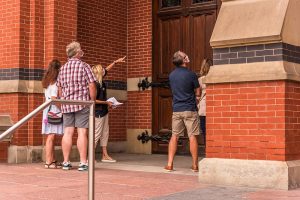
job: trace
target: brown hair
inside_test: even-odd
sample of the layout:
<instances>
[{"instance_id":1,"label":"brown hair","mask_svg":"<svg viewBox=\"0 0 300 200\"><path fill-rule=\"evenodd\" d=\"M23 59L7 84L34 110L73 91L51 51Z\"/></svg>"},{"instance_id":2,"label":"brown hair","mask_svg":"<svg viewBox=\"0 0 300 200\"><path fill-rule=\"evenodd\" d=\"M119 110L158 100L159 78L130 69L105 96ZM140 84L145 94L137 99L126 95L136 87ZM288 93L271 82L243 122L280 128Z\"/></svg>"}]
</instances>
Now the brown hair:
<instances>
[{"instance_id":1,"label":"brown hair","mask_svg":"<svg viewBox=\"0 0 300 200\"><path fill-rule=\"evenodd\" d=\"M172 61L175 66L179 66L183 64L184 62L184 58L185 60L186 55L185 53L181 51L176 51L178 52L175 52L173 56L173 60Z\"/></svg>"},{"instance_id":2,"label":"brown hair","mask_svg":"<svg viewBox=\"0 0 300 200\"><path fill-rule=\"evenodd\" d=\"M55 83L57 79L59 72L60 67L61 69L61 63L57 60L55 59L53 60L49 63L47 71L46 71L42 80L42 84L43 88L46 88L51 84Z\"/></svg>"},{"instance_id":3,"label":"brown hair","mask_svg":"<svg viewBox=\"0 0 300 200\"><path fill-rule=\"evenodd\" d=\"M210 59L204 58L206 59L203 59L200 70L200 77L202 76L206 76L208 73L210 69L210 65L211 67L212 65L213 64L211 59Z\"/></svg>"}]
</instances>

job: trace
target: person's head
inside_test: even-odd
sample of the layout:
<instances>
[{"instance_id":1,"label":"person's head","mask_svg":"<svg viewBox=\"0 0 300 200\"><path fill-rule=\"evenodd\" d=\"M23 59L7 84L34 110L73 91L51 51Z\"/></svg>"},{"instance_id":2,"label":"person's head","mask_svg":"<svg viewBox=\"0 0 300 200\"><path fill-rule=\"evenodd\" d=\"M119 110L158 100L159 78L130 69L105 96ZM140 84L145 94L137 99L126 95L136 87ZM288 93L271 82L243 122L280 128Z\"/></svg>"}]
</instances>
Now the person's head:
<instances>
[{"instance_id":1,"label":"person's head","mask_svg":"<svg viewBox=\"0 0 300 200\"><path fill-rule=\"evenodd\" d=\"M70 58L74 57L78 58L82 57L84 53L81 49L80 43L79 43L75 41L73 42L72 42L66 46L66 51L68 58Z\"/></svg>"},{"instance_id":2,"label":"person's head","mask_svg":"<svg viewBox=\"0 0 300 200\"><path fill-rule=\"evenodd\" d=\"M185 53L181 51L178 51L174 53L173 58L173 64L176 66L186 66L186 64L190 62L189 58Z\"/></svg>"},{"instance_id":3,"label":"person's head","mask_svg":"<svg viewBox=\"0 0 300 200\"><path fill-rule=\"evenodd\" d=\"M46 71L42 80L42 84L43 88L47 88L50 84L54 84L56 82L59 72L59 71L61 67L61 63L57 60L55 59L53 60L49 63L47 71Z\"/></svg>"},{"instance_id":4,"label":"person's head","mask_svg":"<svg viewBox=\"0 0 300 200\"><path fill-rule=\"evenodd\" d=\"M210 59L204 58L206 59L203 59L200 70L200 76L206 76L208 73L210 69L210 66L212 66L212 60Z\"/></svg>"},{"instance_id":5,"label":"person's head","mask_svg":"<svg viewBox=\"0 0 300 200\"><path fill-rule=\"evenodd\" d=\"M100 84L102 83L103 75L103 69L102 65L99 64L94 66L93 65L92 70L97 80Z\"/></svg>"}]
</instances>

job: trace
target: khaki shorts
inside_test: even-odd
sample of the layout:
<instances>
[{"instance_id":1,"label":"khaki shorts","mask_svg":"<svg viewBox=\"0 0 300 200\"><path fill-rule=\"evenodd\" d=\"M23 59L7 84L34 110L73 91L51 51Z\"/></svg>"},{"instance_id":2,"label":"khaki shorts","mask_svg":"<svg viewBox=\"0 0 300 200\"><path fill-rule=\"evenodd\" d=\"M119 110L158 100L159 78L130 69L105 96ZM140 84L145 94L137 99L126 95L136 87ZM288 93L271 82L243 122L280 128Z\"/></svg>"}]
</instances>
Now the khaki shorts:
<instances>
[{"instance_id":1,"label":"khaki shorts","mask_svg":"<svg viewBox=\"0 0 300 200\"><path fill-rule=\"evenodd\" d=\"M200 123L198 113L195 111L185 111L183 112L173 112L172 119L172 133L179 136L183 136L184 134L185 128L187 131L187 133L189 137L193 135L199 135L199 125Z\"/></svg>"},{"instance_id":2,"label":"khaki shorts","mask_svg":"<svg viewBox=\"0 0 300 200\"><path fill-rule=\"evenodd\" d=\"M86 107L81 110L76 112L68 113L64 113L63 116L63 123L64 127L70 127L85 128L89 128L89 108Z\"/></svg>"}]
</instances>

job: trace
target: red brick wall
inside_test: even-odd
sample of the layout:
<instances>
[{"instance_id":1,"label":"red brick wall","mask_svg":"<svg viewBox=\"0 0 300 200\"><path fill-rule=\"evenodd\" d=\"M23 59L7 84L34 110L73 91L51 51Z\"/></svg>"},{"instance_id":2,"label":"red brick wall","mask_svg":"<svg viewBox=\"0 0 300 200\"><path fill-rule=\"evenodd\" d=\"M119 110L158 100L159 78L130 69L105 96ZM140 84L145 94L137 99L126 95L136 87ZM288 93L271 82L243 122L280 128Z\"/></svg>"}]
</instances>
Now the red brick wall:
<instances>
[{"instance_id":1,"label":"red brick wall","mask_svg":"<svg viewBox=\"0 0 300 200\"><path fill-rule=\"evenodd\" d=\"M75 41L77 37L77 10L78 12L77 4L78 0L55 0L54 7L54 45L52 49L50 45L49 47L50 51L52 50L54 52L53 55L54 58L57 58L63 63L67 61L66 50L66 45L73 41ZM51 60L46 60L46 64L47 63Z\"/></svg>"},{"instance_id":2,"label":"red brick wall","mask_svg":"<svg viewBox=\"0 0 300 200\"><path fill-rule=\"evenodd\" d=\"M2 51L1 55L2 59L2 61L0 64L0 68L9 68L7 67L14 68L19 67L19 44L20 30L19 32L20 26L20 5L18 0L11 0L9 4L6 0L0 0L0 4L1 6L0 11L1 15L0 16L0 25L1 29L0 34L0 44Z\"/></svg>"},{"instance_id":3,"label":"red brick wall","mask_svg":"<svg viewBox=\"0 0 300 200\"><path fill-rule=\"evenodd\" d=\"M4 49L0 68L19 68L40 69L47 68L48 62L54 58L58 58L63 61L66 61L65 46L71 41L75 40L77 28L77 0L47 0L43 1L35 0L25 0L23 1L0 1L1 5L1 14L0 19L1 21L0 44ZM43 102L43 94L35 94L18 93L14 94L0 94L0 113L11 115L13 122L17 122ZM18 130L14 135L12 142L13 145L42 145L41 126L41 113L27 124Z\"/></svg>"},{"instance_id":4,"label":"red brick wall","mask_svg":"<svg viewBox=\"0 0 300 200\"><path fill-rule=\"evenodd\" d=\"M152 75L152 9L152 1L143 1L133 0L128 2L128 78L148 77ZM128 92L128 99L127 116L128 120L127 124L127 128L132 129L132 128L137 129L151 129L151 102L152 98L151 91L142 91L138 92Z\"/></svg>"},{"instance_id":5,"label":"red brick wall","mask_svg":"<svg viewBox=\"0 0 300 200\"><path fill-rule=\"evenodd\" d=\"M42 103L43 99L41 95L32 94L26 95L28 94L0 94L0 102L4 102L0 106L0 113L5 115L6 114L10 115L13 122L15 123L20 120L30 112L36 108ZM28 145L42 145L41 134L41 122L42 114L40 113L35 117L23 126L17 130L13 137L12 144L21 146Z\"/></svg>"},{"instance_id":6,"label":"red brick wall","mask_svg":"<svg viewBox=\"0 0 300 200\"><path fill-rule=\"evenodd\" d=\"M18 120L18 95L16 94L0 94L0 114L3 115L10 115L12 121L15 122ZM8 142L0 142L0 162L5 162L7 161L7 157L8 147L10 143ZM20 130L19 130L17 134L21 134Z\"/></svg>"},{"instance_id":7,"label":"red brick wall","mask_svg":"<svg viewBox=\"0 0 300 200\"><path fill-rule=\"evenodd\" d=\"M91 1L78 0L78 35L77 39L80 43L85 53L83 59L91 65L100 64L107 66L115 60L120 57L126 56L127 50L127 1L111 0L89 0ZM126 73L127 73L126 64L119 64L113 67L106 78L110 80L127 81Z\"/></svg>"},{"instance_id":8,"label":"red brick wall","mask_svg":"<svg viewBox=\"0 0 300 200\"><path fill-rule=\"evenodd\" d=\"M300 86L299 82L287 82L286 85L286 156L286 160L299 160L300 158Z\"/></svg>"},{"instance_id":9,"label":"red brick wall","mask_svg":"<svg viewBox=\"0 0 300 200\"><path fill-rule=\"evenodd\" d=\"M151 129L151 116L152 118L151 109L152 92L148 90L147 91L141 92L129 92L128 99L128 103L127 110L128 108L127 116L128 120L127 124L128 128L133 129Z\"/></svg>"},{"instance_id":10,"label":"red brick wall","mask_svg":"<svg viewBox=\"0 0 300 200\"><path fill-rule=\"evenodd\" d=\"M95 0L87 2L82 0L47 0L43 1L33 0L22 1L0 2L3 15L0 16L2 24L1 38L0 43L6 50L3 55L4 61L0 66L1 68L14 67L46 69L50 60L57 57L63 64L66 60L65 46L75 39L80 42L85 52L84 60L91 65L99 63L107 65L117 58L127 54L127 63L115 66L109 73L107 80L127 82L127 77L138 77L151 76L151 40L152 36L151 27L151 1L139 1ZM128 100L123 107L110 111L110 117L111 137L112 141L121 141L126 139L126 128L147 128L151 128L151 91L139 92L128 92ZM29 94L4 94L0 95L1 102L9 102L9 110L4 103L0 108L1 114L5 113L11 115L14 122L19 120L43 102L43 94ZM41 128L41 114L20 129L15 133L12 145L42 145ZM130 119L127 127L126 122Z\"/></svg>"},{"instance_id":11,"label":"red brick wall","mask_svg":"<svg viewBox=\"0 0 300 200\"><path fill-rule=\"evenodd\" d=\"M7 162L7 158L8 150L9 142L1 142L0 145L0 162Z\"/></svg>"},{"instance_id":12,"label":"red brick wall","mask_svg":"<svg viewBox=\"0 0 300 200\"><path fill-rule=\"evenodd\" d=\"M131 78L148 76L152 76L152 1L145 1L133 0L128 2L128 58L130 62L128 64L128 77Z\"/></svg>"},{"instance_id":13,"label":"red brick wall","mask_svg":"<svg viewBox=\"0 0 300 200\"><path fill-rule=\"evenodd\" d=\"M273 81L271 82L258 82L240 83L224 84L208 85L207 92L207 157L244 159L269 160L285 160L285 81Z\"/></svg>"},{"instance_id":14,"label":"red brick wall","mask_svg":"<svg viewBox=\"0 0 300 200\"><path fill-rule=\"evenodd\" d=\"M92 66L96 64L100 64L107 66L115 60L120 57L126 56L127 52L127 1L109 0L92 0L90 1L78 0L78 24L77 39L81 44L82 48L85 53L83 59L85 61ZM110 109L110 116L109 120L110 128L110 141L122 141L126 140L126 101L124 105L116 109ZM114 66L109 72L105 80L119 81L126 82L127 80L127 63L122 63Z\"/></svg>"}]
</instances>

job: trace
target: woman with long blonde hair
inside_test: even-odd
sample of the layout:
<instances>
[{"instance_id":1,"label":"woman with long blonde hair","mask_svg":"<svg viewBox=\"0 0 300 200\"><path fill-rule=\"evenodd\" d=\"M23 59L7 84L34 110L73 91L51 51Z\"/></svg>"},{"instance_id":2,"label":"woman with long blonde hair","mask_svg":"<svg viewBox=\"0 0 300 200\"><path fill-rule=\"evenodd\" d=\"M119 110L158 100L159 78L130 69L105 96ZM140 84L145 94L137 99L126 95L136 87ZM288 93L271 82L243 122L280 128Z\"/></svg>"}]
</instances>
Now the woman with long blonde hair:
<instances>
[{"instance_id":1,"label":"woman with long blonde hair","mask_svg":"<svg viewBox=\"0 0 300 200\"><path fill-rule=\"evenodd\" d=\"M101 65L96 65L92 67L92 70L97 80L96 83L97 93L96 97L95 118L95 149L99 140L100 140L100 145L102 148L102 157L101 161L104 162L116 162L116 160L115 160L109 156L107 150L107 146L109 135L109 126L108 122L109 118L108 111L108 107L112 107L112 103L107 101L107 92L106 85L103 79L107 74L107 73L114 65L118 63L125 62L125 57L118 59L105 68Z\"/></svg>"}]
</instances>

